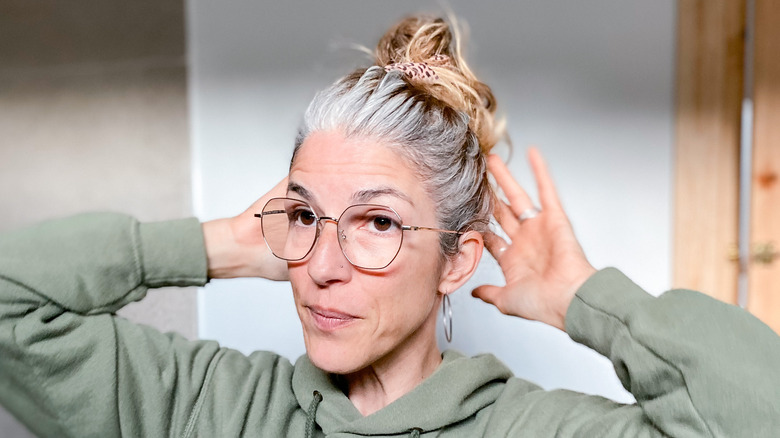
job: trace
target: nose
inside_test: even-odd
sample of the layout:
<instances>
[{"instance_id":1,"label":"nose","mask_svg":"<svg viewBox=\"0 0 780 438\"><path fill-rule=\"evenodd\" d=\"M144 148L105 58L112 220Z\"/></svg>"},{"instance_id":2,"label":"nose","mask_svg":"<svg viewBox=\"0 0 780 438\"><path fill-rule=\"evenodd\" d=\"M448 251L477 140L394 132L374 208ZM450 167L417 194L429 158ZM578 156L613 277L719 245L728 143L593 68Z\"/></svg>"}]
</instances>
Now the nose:
<instances>
[{"instance_id":1,"label":"nose","mask_svg":"<svg viewBox=\"0 0 780 438\"><path fill-rule=\"evenodd\" d=\"M351 265L344 255L339 244L337 221L331 218L320 218L320 234L318 239L307 262L307 268L309 276L317 284L321 286L326 286L334 283L348 281L351 271ZM332 224L333 232L329 229L328 224Z\"/></svg>"}]
</instances>

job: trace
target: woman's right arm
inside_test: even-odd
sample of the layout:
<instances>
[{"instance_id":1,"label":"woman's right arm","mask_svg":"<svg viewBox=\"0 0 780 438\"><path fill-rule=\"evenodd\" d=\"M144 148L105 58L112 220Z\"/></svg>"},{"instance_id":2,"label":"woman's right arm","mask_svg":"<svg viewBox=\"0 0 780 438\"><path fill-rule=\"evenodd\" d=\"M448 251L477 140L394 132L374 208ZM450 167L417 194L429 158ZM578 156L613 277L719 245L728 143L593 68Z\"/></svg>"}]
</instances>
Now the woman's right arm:
<instances>
[{"instance_id":1,"label":"woman's right arm","mask_svg":"<svg viewBox=\"0 0 780 438\"><path fill-rule=\"evenodd\" d=\"M115 312L130 302L142 299L150 288L170 286L202 286L209 278L254 275L283 279L287 272L265 253L261 235L253 236L258 220L250 215L257 206L234 218L202 224L195 219L143 224L128 216L116 214L87 214L39 224L22 230L0 234L0 402L39 436L65 437L160 436L189 436L206 393L224 409L239 410L242 380L228 377L208 392L209 380L220 379L228 371L248 377L261 372L287 373L292 368L270 353L246 358L236 352L219 348L216 342L192 342L174 334L165 334L116 316ZM251 404L262 403L263 394L256 395ZM254 383L248 393L260 392Z\"/></svg>"},{"instance_id":2,"label":"woman's right arm","mask_svg":"<svg viewBox=\"0 0 780 438\"><path fill-rule=\"evenodd\" d=\"M164 419L150 414L143 424L154 425L158 431L175 428L176 418L186 418L198 395L198 387L218 349L214 343L190 344L178 336L164 335L115 316L114 312L130 302L142 299L149 288L165 286L194 286L206 283L206 261L200 224L196 219L142 224L127 216L115 214L85 214L0 235L0 402L39 436L119 436L142 425L129 417L157 411L170 415ZM179 373L178 358L188 360L187 373ZM161 392L175 387L178 393L175 400Z\"/></svg>"}]
</instances>

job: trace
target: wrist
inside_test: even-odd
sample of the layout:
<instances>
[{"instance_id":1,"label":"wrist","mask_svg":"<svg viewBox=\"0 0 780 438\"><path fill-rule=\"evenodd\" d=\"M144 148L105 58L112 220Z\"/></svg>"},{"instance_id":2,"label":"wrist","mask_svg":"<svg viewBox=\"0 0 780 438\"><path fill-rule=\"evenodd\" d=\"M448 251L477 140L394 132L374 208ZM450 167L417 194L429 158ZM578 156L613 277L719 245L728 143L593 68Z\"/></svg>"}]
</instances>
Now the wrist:
<instances>
[{"instance_id":1,"label":"wrist","mask_svg":"<svg viewBox=\"0 0 780 438\"><path fill-rule=\"evenodd\" d=\"M208 274L209 278L233 278L242 276L242 272L246 271L246 264L244 263L240 254L240 247L235 241L230 224L230 219L218 219L202 223L208 264Z\"/></svg>"},{"instance_id":2,"label":"wrist","mask_svg":"<svg viewBox=\"0 0 780 438\"><path fill-rule=\"evenodd\" d=\"M257 277L278 281L288 281L287 263L277 258L270 253L262 237L262 233L252 217L244 214L233 218L220 219L202 223L208 263L208 272L209 278L220 278Z\"/></svg>"},{"instance_id":3,"label":"wrist","mask_svg":"<svg viewBox=\"0 0 780 438\"><path fill-rule=\"evenodd\" d=\"M586 264L579 269L576 275L574 275L566 294L564 294L565 297L560 304L558 308L558 317L556 326L563 331L566 332L565 322L567 313L576 294L585 282L598 271L593 266L586 262Z\"/></svg>"}]
</instances>

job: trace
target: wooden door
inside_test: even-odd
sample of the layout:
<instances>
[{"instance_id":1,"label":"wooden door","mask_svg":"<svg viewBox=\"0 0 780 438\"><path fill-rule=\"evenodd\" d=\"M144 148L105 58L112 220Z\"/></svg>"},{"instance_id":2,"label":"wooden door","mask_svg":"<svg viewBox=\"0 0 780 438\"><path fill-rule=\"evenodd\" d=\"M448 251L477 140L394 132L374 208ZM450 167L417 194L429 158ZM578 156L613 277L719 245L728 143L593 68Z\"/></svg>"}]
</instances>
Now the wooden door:
<instances>
[{"instance_id":1,"label":"wooden door","mask_svg":"<svg viewBox=\"0 0 780 438\"><path fill-rule=\"evenodd\" d=\"M737 244L739 228L739 154L743 76L745 17L745 2L741 0L678 0L677 46L676 149L674 253L673 286L702 291L729 303L736 303L739 265L728 258L729 248Z\"/></svg>"},{"instance_id":2,"label":"wooden door","mask_svg":"<svg viewBox=\"0 0 780 438\"><path fill-rule=\"evenodd\" d=\"M675 232L674 237L674 286L700 290L726 302L737 304L739 274L747 276L747 308L780 333L780 253L780 151L780 26L780 2L773 0L755 0L754 54L751 66L753 86L754 118L749 240L750 253L735 259L733 249L739 244L739 185L741 118L745 64L746 0L678 0L678 15Z\"/></svg>"}]
</instances>

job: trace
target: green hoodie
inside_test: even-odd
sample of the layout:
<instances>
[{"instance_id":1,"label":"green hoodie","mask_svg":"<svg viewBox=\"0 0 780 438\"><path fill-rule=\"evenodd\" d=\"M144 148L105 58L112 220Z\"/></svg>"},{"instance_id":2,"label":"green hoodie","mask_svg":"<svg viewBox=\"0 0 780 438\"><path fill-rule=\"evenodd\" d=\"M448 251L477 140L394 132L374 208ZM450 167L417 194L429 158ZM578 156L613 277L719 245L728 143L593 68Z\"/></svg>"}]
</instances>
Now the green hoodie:
<instances>
[{"instance_id":1,"label":"green hoodie","mask_svg":"<svg viewBox=\"0 0 780 438\"><path fill-rule=\"evenodd\" d=\"M547 391L516 377L491 354L470 358L448 350L439 369L414 390L372 415L362 417L330 376L313 366L304 355L295 365L268 351L246 356L210 341L190 341L118 318L114 312L128 303L142 299L150 287L205 285L207 269L201 227L195 219L143 224L123 215L92 213L0 235L0 401L38 435L49 437L322 437L507 437L780 437L780 337L744 311L691 291L677 290L653 298L613 268L598 272L580 288L565 317L569 336L610 358L625 388L635 394L637 405L623 405L603 398L563 390Z\"/></svg>"}]
</instances>

